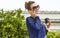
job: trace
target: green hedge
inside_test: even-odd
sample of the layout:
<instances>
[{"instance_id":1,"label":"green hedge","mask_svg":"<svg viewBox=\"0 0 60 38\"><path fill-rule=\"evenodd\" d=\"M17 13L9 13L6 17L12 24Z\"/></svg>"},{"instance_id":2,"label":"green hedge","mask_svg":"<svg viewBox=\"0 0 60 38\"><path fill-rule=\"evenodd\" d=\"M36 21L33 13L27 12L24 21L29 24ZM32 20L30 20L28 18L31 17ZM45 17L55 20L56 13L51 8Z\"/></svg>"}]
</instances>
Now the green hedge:
<instances>
[{"instance_id":1,"label":"green hedge","mask_svg":"<svg viewBox=\"0 0 60 38\"><path fill-rule=\"evenodd\" d=\"M20 8L16 10L6 11L5 12L2 8L0 11L0 38L28 38L29 37L28 34L26 24L24 21L24 17L25 16L21 15L22 11ZM48 32L47 37L48 38L60 38L60 32Z\"/></svg>"},{"instance_id":2,"label":"green hedge","mask_svg":"<svg viewBox=\"0 0 60 38\"><path fill-rule=\"evenodd\" d=\"M60 38L60 31L56 31L58 32L49 32L48 31L47 38Z\"/></svg>"},{"instance_id":3,"label":"green hedge","mask_svg":"<svg viewBox=\"0 0 60 38\"><path fill-rule=\"evenodd\" d=\"M2 10L4 9L0 10L0 38L24 38L29 35L27 35L26 23L22 20L24 20L24 16L22 14L21 16L22 10L20 8L16 10L6 11Z\"/></svg>"}]
</instances>

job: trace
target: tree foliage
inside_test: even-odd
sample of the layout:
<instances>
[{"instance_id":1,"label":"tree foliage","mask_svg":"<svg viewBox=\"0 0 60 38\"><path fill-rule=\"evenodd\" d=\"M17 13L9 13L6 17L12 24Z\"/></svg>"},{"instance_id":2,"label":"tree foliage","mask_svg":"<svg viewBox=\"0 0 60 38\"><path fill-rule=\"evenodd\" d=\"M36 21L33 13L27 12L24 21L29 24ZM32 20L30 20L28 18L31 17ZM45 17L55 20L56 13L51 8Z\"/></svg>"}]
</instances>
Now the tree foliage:
<instances>
[{"instance_id":1,"label":"tree foliage","mask_svg":"<svg viewBox=\"0 0 60 38\"><path fill-rule=\"evenodd\" d=\"M22 14L21 16L22 10L20 8L16 10L6 11L2 10L4 9L0 10L0 37L3 38L25 38L26 35L27 37L27 31L25 22L22 20L24 20L24 16Z\"/></svg>"}]
</instances>

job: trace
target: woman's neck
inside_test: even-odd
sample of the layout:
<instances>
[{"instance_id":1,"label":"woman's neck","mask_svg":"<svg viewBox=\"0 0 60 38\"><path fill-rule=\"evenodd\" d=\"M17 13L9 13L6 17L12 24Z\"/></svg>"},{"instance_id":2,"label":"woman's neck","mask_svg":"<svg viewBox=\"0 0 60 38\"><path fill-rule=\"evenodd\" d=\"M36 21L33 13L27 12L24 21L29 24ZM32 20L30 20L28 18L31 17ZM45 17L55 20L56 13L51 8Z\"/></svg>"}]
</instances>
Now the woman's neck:
<instances>
[{"instance_id":1,"label":"woman's neck","mask_svg":"<svg viewBox=\"0 0 60 38\"><path fill-rule=\"evenodd\" d=\"M36 18L38 16L33 16L31 15L32 18Z\"/></svg>"},{"instance_id":2,"label":"woman's neck","mask_svg":"<svg viewBox=\"0 0 60 38\"><path fill-rule=\"evenodd\" d=\"M35 18L35 16L31 15L32 18Z\"/></svg>"}]
</instances>

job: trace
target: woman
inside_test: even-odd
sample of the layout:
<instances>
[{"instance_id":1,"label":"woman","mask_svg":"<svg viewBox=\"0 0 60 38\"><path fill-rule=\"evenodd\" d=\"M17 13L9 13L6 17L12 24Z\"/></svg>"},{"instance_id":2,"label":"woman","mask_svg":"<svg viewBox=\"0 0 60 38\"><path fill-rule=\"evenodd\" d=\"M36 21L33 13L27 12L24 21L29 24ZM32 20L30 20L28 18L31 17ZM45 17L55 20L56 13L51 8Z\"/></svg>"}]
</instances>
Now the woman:
<instances>
[{"instance_id":1,"label":"woman","mask_svg":"<svg viewBox=\"0 0 60 38\"><path fill-rule=\"evenodd\" d=\"M30 16L26 18L26 22L28 30L28 31L30 38L45 38L45 36L48 31L45 26L45 25L41 23L41 19L40 21L38 14L37 16L38 12L39 9L41 7L38 5L33 1L28 1L30 2L25 2L25 7L28 11L31 16ZM49 25L49 24L48 23L48 25Z\"/></svg>"}]
</instances>

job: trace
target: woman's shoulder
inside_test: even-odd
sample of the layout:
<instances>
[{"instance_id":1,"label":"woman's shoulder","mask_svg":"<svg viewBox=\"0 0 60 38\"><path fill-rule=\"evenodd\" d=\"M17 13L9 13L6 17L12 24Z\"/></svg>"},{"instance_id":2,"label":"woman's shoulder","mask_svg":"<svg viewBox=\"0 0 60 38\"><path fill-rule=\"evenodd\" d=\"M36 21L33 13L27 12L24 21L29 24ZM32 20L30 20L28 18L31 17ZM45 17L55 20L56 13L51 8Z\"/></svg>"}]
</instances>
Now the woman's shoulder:
<instances>
[{"instance_id":1,"label":"woman's shoulder","mask_svg":"<svg viewBox=\"0 0 60 38\"><path fill-rule=\"evenodd\" d=\"M29 17L26 17L26 19L30 19L30 15Z\"/></svg>"},{"instance_id":2,"label":"woman's shoulder","mask_svg":"<svg viewBox=\"0 0 60 38\"><path fill-rule=\"evenodd\" d=\"M32 18L30 16L26 18L26 20L30 20Z\"/></svg>"},{"instance_id":3,"label":"woman's shoulder","mask_svg":"<svg viewBox=\"0 0 60 38\"><path fill-rule=\"evenodd\" d=\"M37 19L38 20L39 19L40 20L39 16L38 16L34 18L30 16L25 19L27 20L32 20Z\"/></svg>"}]
</instances>

